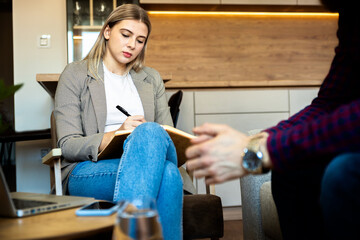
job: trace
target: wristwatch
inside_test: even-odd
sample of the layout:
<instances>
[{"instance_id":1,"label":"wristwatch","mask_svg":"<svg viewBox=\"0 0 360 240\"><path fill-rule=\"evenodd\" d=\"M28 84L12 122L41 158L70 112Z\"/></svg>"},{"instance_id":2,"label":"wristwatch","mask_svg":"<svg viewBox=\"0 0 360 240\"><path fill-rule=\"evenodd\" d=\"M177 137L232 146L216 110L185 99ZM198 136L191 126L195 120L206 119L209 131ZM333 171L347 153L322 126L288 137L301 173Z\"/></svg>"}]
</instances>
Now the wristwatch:
<instances>
[{"instance_id":1,"label":"wristwatch","mask_svg":"<svg viewBox=\"0 0 360 240\"><path fill-rule=\"evenodd\" d=\"M260 134L252 137L251 138L247 146L244 148L243 153L243 158L242 165L246 171L247 171L251 174L260 174L267 173L270 169L266 168L263 166L264 156L263 152L261 150L260 145L260 141L263 137L264 136Z\"/></svg>"}]
</instances>

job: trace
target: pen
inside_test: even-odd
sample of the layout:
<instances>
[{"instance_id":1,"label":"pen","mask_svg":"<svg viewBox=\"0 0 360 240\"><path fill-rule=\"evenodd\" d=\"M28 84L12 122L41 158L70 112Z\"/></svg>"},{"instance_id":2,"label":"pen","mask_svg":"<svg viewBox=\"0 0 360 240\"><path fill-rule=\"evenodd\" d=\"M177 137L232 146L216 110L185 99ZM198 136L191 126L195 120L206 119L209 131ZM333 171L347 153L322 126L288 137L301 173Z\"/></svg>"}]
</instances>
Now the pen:
<instances>
[{"instance_id":1,"label":"pen","mask_svg":"<svg viewBox=\"0 0 360 240\"><path fill-rule=\"evenodd\" d=\"M117 104L116 108L128 117L131 116L125 109L118 105Z\"/></svg>"}]
</instances>

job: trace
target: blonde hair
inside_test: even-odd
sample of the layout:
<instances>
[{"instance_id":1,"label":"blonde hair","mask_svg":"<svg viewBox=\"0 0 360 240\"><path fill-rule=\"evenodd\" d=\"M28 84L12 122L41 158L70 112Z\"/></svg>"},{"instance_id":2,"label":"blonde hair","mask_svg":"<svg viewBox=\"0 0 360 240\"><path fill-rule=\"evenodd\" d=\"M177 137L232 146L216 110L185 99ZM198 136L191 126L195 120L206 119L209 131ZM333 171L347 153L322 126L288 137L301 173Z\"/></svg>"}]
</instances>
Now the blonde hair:
<instances>
[{"instance_id":1,"label":"blonde hair","mask_svg":"<svg viewBox=\"0 0 360 240\"><path fill-rule=\"evenodd\" d=\"M98 73L99 66L100 62L103 57L105 53L106 47L106 40L104 37L104 32L107 26L111 28L116 24L121 21L126 20L138 20L146 25L148 29L148 35L145 41L144 46L142 50L139 54L134 60L127 64L126 71L129 72L132 68L137 72L144 67L145 57L145 52L147 44L148 39L151 31L151 25L150 20L146 11L139 6L134 4L123 4L112 11L106 20L101 30L95 43L92 48L88 54L83 60L87 60L88 70L93 74L96 79L101 79Z\"/></svg>"}]
</instances>

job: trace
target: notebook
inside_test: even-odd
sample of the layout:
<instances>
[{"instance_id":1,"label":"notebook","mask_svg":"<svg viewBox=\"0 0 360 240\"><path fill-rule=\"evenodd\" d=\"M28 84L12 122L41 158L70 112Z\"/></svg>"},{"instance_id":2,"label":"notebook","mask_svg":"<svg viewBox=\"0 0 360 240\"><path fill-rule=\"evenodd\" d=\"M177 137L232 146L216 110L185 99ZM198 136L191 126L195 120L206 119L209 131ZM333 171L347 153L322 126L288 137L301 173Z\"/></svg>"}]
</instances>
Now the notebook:
<instances>
[{"instance_id":1,"label":"notebook","mask_svg":"<svg viewBox=\"0 0 360 240\"><path fill-rule=\"evenodd\" d=\"M161 125L167 131L173 142L176 148L178 166L182 166L187 160L185 154L186 148L190 146L191 144L190 140L196 136L185 132L181 130L175 128L168 125ZM116 158L120 158L123 152L123 148L118 146L122 146L124 141L133 130L120 130L114 133L116 134L108 144L98 155L98 160Z\"/></svg>"},{"instance_id":2,"label":"notebook","mask_svg":"<svg viewBox=\"0 0 360 240\"><path fill-rule=\"evenodd\" d=\"M27 216L64 209L80 206L93 202L94 198L83 197L69 196L60 196L48 194L31 193L21 192L10 192L1 166L0 164L0 216L7 217L22 217Z\"/></svg>"}]
</instances>

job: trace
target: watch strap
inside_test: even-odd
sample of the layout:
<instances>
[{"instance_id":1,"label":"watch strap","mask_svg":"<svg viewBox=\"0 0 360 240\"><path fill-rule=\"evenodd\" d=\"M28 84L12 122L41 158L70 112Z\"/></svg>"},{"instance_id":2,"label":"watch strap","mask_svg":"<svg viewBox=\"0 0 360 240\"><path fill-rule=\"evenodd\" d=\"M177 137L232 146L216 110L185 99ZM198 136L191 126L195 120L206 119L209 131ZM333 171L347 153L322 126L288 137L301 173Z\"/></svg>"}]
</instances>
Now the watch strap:
<instances>
[{"instance_id":1,"label":"watch strap","mask_svg":"<svg viewBox=\"0 0 360 240\"><path fill-rule=\"evenodd\" d=\"M256 152L260 151L262 154L264 151L262 148L260 143L263 138L265 137L263 133L260 133L252 136L250 136L250 140L247 146L247 148L252 150L252 151ZM263 153L261 168L260 170L253 173L254 174L264 174L270 171L270 169L265 167L264 168L263 161L265 156Z\"/></svg>"}]
</instances>

